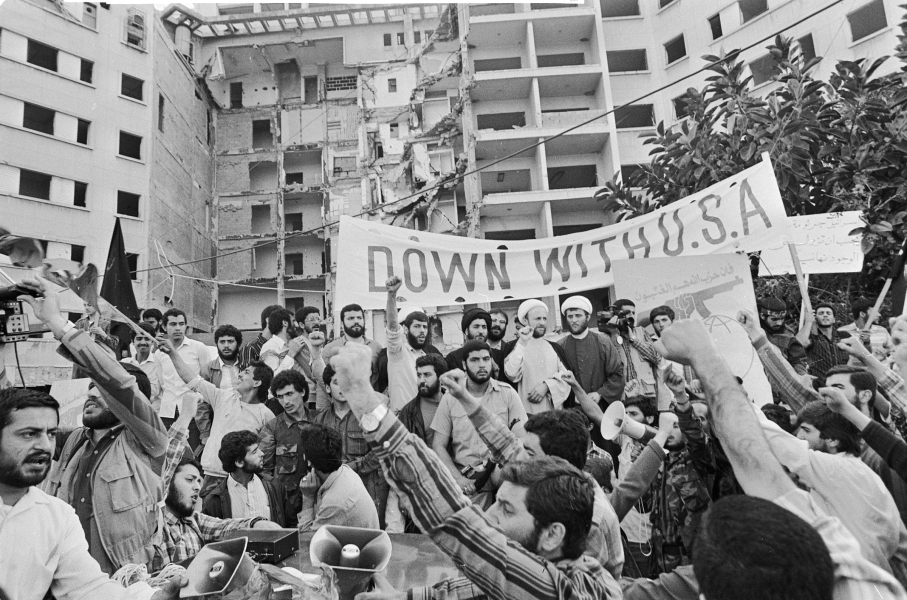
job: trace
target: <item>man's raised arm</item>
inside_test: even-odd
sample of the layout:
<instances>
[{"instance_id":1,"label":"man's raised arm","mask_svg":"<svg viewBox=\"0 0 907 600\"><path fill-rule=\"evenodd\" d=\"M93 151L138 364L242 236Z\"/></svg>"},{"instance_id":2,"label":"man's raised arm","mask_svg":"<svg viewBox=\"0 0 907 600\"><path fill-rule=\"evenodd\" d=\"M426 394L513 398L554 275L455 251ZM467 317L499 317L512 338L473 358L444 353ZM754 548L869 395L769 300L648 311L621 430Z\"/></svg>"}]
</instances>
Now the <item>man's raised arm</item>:
<instances>
[{"instance_id":1,"label":"man's raised arm","mask_svg":"<svg viewBox=\"0 0 907 600\"><path fill-rule=\"evenodd\" d=\"M422 440L408 431L390 411L380 409L380 397L370 388L368 349L348 344L330 360L337 373L341 390L370 440L378 446L380 459L391 486L411 503L413 520L460 566L466 576L490 598L559 598L572 584L567 574L514 543L486 520L484 513L467 499L448 470ZM378 420L376 429L369 431L374 419Z\"/></svg>"},{"instance_id":2,"label":"man's raised arm","mask_svg":"<svg viewBox=\"0 0 907 600\"><path fill-rule=\"evenodd\" d=\"M765 372L773 390L777 390L785 402L797 413L810 401L820 399L815 391L803 384L800 376L792 365L783 356L778 348L768 340L766 335L755 316L747 310L740 310L737 316L738 321L746 331L764 367Z\"/></svg>"},{"instance_id":3,"label":"man's raised arm","mask_svg":"<svg viewBox=\"0 0 907 600\"><path fill-rule=\"evenodd\" d=\"M138 388L135 377L129 374L110 351L96 343L89 334L73 327L60 313L58 293L45 287L39 280L25 280L21 284L41 294L36 297L20 295L19 300L26 302L31 306L36 317L46 324L56 338L61 342L77 364L88 372L104 396L110 410L132 433L145 452L154 457L162 457L166 452L168 441L166 429L154 410L150 402Z\"/></svg>"},{"instance_id":4,"label":"man's raised arm","mask_svg":"<svg viewBox=\"0 0 907 600\"><path fill-rule=\"evenodd\" d=\"M170 358L177 373L184 383L196 391L201 394L203 400L214 408L220 395L221 390L195 373L189 365L183 361L182 357L169 340L165 339L160 342L160 351L166 354Z\"/></svg>"},{"instance_id":5,"label":"man's raised arm","mask_svg":"<svg viewBox=\"0 0 907 600\"><path fill-rule=\"evenodd\" d=\"M705 327L700 321L689 319L677 320L662 332L661 339L654 345L660 354L669 359L694 368L703 386L718 436L721 440L739 482L747 494L773 501L789 492L797 489L773 454L757 420L749 399L713 343Z\"/></svg>"}]
</instances>

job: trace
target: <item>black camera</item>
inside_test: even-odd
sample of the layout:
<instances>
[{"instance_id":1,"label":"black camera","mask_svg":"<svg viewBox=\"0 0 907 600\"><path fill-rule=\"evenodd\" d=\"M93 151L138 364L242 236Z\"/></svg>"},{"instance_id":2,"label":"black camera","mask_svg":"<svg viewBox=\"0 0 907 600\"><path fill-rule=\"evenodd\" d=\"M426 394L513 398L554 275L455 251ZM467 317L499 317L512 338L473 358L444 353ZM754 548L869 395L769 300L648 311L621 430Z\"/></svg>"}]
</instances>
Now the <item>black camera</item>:
<instances>
[{"instance_id":1,"label":"black camera","mask_svg":"<svg viewBox=\"0 0 907 600\"><path fill-rule=\"evenodd\" d=\"M614 313L617 318L617 325L620 330L624 331L628 331L635 326L635 318L628 309L618 310L615 307Z\"/></svg>"}]
</instances>

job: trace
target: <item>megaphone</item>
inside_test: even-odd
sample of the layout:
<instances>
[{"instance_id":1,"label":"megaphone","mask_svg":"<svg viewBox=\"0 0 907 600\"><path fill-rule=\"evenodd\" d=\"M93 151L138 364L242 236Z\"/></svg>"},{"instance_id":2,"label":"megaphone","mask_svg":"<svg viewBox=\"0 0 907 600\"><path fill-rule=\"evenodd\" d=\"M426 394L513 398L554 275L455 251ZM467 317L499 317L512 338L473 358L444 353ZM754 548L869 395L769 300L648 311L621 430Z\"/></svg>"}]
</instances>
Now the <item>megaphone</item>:
<instances>
[{"instance_id":1,"label":"megaphone","mask_svg":"<svg viewBox=\"0 0 907 600\"><path fill-rule=\"evenodd\" d=\"M626 408L622 402L616 401L611 404L604 413L600 428L603 439L614 441L620 434L624 434L634 439L646 443L656 435L657 431L656 429L626 416Z\"/></svg>"},{"instance_id":2,"label":"megaphone","mask_svg":"<svg viewBox=\"0 0 907 600\"><path fill-rule=\"evenodd\" d=\"M384 531L364 528L324 525L314 535L310 543L310 556L311 564L316 567L329 566L336 573L340 600L352 600L357 593L366 592L372 575L385 569L390 560L392 547L388 534ZM353 546L358 550L358 556L354 558L355 554Z\"/></svg>"}]
</instances>

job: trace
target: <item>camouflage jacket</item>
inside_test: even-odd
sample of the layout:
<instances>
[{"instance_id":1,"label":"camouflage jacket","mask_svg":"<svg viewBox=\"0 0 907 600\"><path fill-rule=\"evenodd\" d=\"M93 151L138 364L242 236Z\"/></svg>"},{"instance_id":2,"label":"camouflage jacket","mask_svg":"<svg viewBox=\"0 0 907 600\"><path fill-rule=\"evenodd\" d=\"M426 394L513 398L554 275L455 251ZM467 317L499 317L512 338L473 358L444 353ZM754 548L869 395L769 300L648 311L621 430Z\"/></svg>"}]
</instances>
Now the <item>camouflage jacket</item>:
<instances>
[{"instance_id":1,"label":"camouflage jacket","mask_svg":"<svg viewBox=\"0 0 907 600\"><path fill-rule=\"evenodd\" d=\"M701 516L708 507L711 500L707 484L696 468L688 450L684 450L668 452L663 468L653 483L654 498L651 519L653 526L653 540L657 551L664 550L666 554L681 554L689 556L701 520Z\"/></svg>"}]
</instances>

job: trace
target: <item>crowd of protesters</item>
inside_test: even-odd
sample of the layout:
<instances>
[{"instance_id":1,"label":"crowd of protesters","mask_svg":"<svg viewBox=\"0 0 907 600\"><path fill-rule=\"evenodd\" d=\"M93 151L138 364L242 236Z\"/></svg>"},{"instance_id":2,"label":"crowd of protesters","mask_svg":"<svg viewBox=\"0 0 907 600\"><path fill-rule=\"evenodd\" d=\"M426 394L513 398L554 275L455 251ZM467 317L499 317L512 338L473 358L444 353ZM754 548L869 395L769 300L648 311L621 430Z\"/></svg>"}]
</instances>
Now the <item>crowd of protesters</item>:
<instances>
[{"instance_id":1,"label":"crowd of protesters","mask_svg":"<svg viewBox=\"0 0 907 600\"><path fill-rule=\"evenodd\" d=\"M444 354L432 344L429 316L421 306L397 306L400 278L386 281L386 349L366 335L366 311L352 303L339 310L340 335L328 341L319 308L265 307L255 340L229 324L214 330L214 349L187 336L187 315L178 308L145 310L126 357L93 311L73 325L61 315L56 295L37 281L25 283L36 295L22 298L60 343L77 376L91 379L80 428L66 432L59 427L59 404L49 393L19 388L0 390L0 599L176 598L182 576L124 587L110 578L138 564L157 574L237 529L296 528L303 533L330 524L426 534L458 565L462 576L408 592L414 597L705 599L736 598L907 598L907 389L901 375L907 368L907 319L892 319L889 329L873 323L871 304L855 302L852 324L837 324L832 305L818 304L798 332L787 330L787 305L777 298L763 298L755 315L744 309L737 315L772 386L771 398L749 397L700 322L676 317L668 305L651 309L643 328L630 299L614 301L600 327L592 328L593 306L585 296L572 296L559 305L568 332L553 337L549 304L529 299L519 305L509 337L510 316L501 310L468 309L461 318L463 345ZM603 435L605 411L617 401L646 434ZM378 574L363 600L399 597L400 593Z\"/></svg>"}]
</instances>

